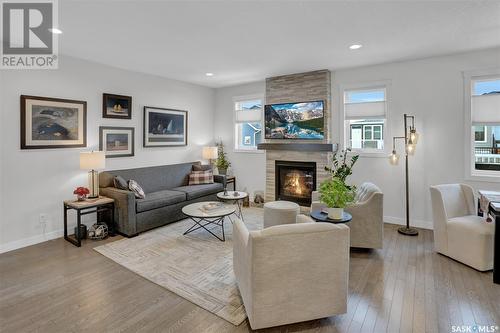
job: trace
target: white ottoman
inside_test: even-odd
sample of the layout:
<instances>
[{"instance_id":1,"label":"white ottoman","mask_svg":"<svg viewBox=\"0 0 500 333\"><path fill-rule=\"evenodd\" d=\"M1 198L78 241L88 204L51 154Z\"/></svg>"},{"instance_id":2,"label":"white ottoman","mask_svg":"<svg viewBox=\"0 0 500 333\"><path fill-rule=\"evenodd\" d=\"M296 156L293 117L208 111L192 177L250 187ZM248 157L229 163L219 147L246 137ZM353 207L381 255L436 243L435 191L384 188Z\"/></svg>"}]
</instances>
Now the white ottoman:
<instances>
[{"instance_id":1,"label":"white ottoman","mask_svg":"<svg viewBox=\"0 0 500 333\"><path fill-rule=\"evenodd\" d=\"M288 224L295 224L297 216L300 211L299 205L293 202L285 201L275 201L271 202L264 203L264 228L277 225Z\"/></svg>"}]
</instances>

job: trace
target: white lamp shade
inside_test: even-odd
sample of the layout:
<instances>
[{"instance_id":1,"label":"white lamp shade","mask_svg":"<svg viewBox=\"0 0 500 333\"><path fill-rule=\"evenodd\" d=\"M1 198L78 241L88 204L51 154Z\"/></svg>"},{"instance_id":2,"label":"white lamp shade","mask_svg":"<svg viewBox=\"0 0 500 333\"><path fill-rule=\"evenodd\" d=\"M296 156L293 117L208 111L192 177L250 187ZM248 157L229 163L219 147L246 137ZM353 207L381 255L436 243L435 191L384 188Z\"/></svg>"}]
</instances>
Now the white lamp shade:
<instances>
[{"instance_id":1,"label":"white lamp shade","mask_svg":"<svg viewBox=\"0 0 500 333\"><path fill-rule=\"evenodd\" d=\"M474 125L500 125L500 94L490 94L488 95L473 96L471 101L472 121Z\"/></svg>"},{"instance_id":2,"label":"white lamp shade","mask_svg":"<svg viewBox=\"0 0 500 333\"><path fill-rule=\"evenodd\" d=\"M218 157L218 148L216 147L206 146L208 147L203 147L202 156L202 158L206 160L215 159Z\"/></svg>"},{"instance_id":3,"label":"white lamp shade","mask_svg":"<svg viewBox=\"0 0 500 333\"><path fill-rule=\"evenodd\" d=\"M386 101L380 101L378 102L351 103L345 103L345 119L351 120L354 119L374 119L385 118L386 112Z\"/></svg>"},{"instance_id":4,"label":"white lamp shade","mask_svg":"<svg viewBox=\"0 0 500 333\"><path fill-rule=\"evenodd\" d=\"M101 151L94 151L90 152L81 152L80 155L80 169L85 170L93 170L104 169L105 167L105 153Z\"/></svg>"}]
</instances>

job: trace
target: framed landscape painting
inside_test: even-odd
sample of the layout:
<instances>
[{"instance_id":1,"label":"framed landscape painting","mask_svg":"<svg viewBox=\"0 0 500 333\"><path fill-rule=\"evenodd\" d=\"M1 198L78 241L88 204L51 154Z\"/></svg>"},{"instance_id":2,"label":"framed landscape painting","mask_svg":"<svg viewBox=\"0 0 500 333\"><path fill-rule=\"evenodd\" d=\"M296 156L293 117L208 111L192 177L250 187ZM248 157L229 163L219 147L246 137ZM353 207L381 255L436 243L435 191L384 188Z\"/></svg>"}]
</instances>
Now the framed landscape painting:
<instances>
[{"instance_id":1,"label":"framed landscape painting","mask_svg":"<svg viewBox=\"0 0 500 333\"><path fill-rule=\"evenodd\" d=\"M106 158L123 157L127 157L134 156L134 127L119 127L99 126L99 150L105 152Z\"/></svg>"},{"instance_id":2,"label":"framed landscape painting","mask_svg":"<svg viewBox=\"0 0 500 333\"><path fill-rule=\"evenodd\" d=\"M144 109L144 147L155 147L178 146L187 146L187 111L171 109L158 108L145 106Z\"/></svg>"},{"instance_id":3,"label":"framed landscape painting","mask_svg":"<svg viewBox=\"0 0 500 333\"><path fill-rule=\"evenodd\" d=\"M21 149L40 149L63 148L86 147L86 113L87 103L83 101L44 97L21 95Z\"/></svg>"},{"instance_id":4,"label":"framed landscape painting","mask_svg":"<svg viewBox=\"0 0 500 333\"><path fill-rule=\"evenodd\" d=\"M132 115L132 96L127 96L111 94L103 93L103 118L129 119L131 119Z\"/></svg>"}]
</instances>

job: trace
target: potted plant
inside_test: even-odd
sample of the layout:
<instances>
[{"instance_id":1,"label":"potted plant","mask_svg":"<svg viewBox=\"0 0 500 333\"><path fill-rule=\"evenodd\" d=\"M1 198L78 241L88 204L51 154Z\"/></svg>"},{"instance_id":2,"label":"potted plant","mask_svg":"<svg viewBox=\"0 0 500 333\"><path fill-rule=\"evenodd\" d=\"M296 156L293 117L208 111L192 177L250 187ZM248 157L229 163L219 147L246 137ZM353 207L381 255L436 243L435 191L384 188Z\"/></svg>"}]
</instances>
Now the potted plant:
<instances>
[{"instance_id":1,"label":"potted plant","mask_svg":"<svg viewBox=\"0 0 500 333\"><path fill-rule=\"evenodd\" d=\"M85 201L87 197L87 196L90 192L88 188L83 187L79 187L75 189L73 193L76 195L77 195L77 200L80 201Z\"/></svg>"},{"instance_id":2,"label":"potted plant","mask_svg":"<svg viewBox=\"0 0 500 333\"><path fill-rule=\"evenodd\" d=\"M341 151L340 154L335 153L332 158L332 162L330 166L326 166L325 169L332 177L320 184L320 201L327 205L328 209L328 217L331 219L341 219L343 215L343 211L345 207L354 201L356 188L357 187L347 184L347 178L352 174L352 170L360 155L354 155L348 160L348 153L352 150L349 148Z\"/></svg>"},{"instance_id":3,"label":"potted plant","mask_svg":"<svg viewBox=\"0 0 500 333\"><path fill-rule=\"evenodd\" d=\"M215 162L215 164L218 170L219 174L224 175L226 175L227 171L227 169L231 164L228 160L226 154L224 150L224 146L222 141L221 141L217 143L218 151L218 156Z\"/></svg>"},{"instance_id":4,"label":"potted plant","mask_svg":"<svg viewBox=\"0 0 500 333\"><path fill-rule=\"evenodd\" d=\"M349 204L353 202L355 197L355 187L346 185L344 181L337 177L333 177L321 183L319 193L320 191L320 201L327 205L328 218L337 220L342 219L344 208Z\"/></svg>"}]
</instances>

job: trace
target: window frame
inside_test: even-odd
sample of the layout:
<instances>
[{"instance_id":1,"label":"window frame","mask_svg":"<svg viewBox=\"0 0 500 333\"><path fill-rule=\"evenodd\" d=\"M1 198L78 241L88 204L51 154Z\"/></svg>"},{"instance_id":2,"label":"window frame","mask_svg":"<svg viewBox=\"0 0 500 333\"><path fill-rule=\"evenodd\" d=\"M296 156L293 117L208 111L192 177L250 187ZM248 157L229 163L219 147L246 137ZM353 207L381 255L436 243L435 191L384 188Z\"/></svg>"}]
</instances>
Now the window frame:
<instances>
[{"instance_id":1,"label":"window frame","mask_svg":"<svg viewBox=\"0 0 500 333\"><path fill-rule=\"evenodd\" d=\"M392 130L390 124L390 120L392 100L392 80L382 80L378 81L343 84L339 85L339 107L340 123L342 124L340 127L340 142L343 149L350 147L350 125L345 118L345 105L346 101L345 92L353 90L371 90L376 91L381 89L385 89L385 94L386 112L384 121L382 125L382 134L384 145L384 149L380 150L371 148L352 149L352 151L364 157L371 157L386 158L390 151L391 139Z\"/></svg>"},{"instance_id":2,"label":"window frame","mask_svg":"<svg viewBox=\"0 0 500 333\"><path fill-rule=\"evenodd\" d=\"M500 171L484 170L477 170L475 167L475 153L474 146L476 142L475 139L475 133L473 130L472 117L471 102L473 94L473 82L497 78L500 79L500 68L492 68L490 69L467 71L462 72L464 84L464 101L463 99L464 107L464 152L465 178L466 180L483 182L500 182Z\"/></svg>"},{"instance_id":3,"label":"window frame","mask_svg":"<svg viewBox=\"0 0 500 333\"><path fill-rule=\"evenodd\" d=\"M260 154L266 152L263 150L258 150L256 146L251 146L251 148L241 148L237 141L238 139L238 126L239 122L236 121L236 103L246 102L244 101L261 100L261 117L260 122L251 122L254 123L261 123L261 132L264 136L264 102L265 104L264 94L250 94L252 95L234 96L232 99L232 108L233 120L232 118L233 126L233 138L232 143L233 152L238 153L243 153Z\"/></svg>"}]
</instances>

